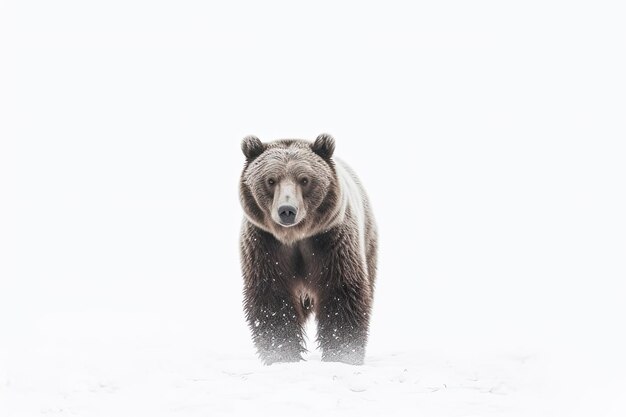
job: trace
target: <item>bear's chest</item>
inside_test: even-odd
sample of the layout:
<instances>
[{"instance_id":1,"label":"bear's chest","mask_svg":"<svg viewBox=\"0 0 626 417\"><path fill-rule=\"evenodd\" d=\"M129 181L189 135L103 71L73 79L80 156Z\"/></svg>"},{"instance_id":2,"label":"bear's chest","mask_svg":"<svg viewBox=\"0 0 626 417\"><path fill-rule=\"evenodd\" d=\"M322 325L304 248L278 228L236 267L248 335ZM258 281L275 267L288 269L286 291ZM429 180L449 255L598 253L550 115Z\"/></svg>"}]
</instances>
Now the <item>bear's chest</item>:
<instances>
[{"instance_id":1,"label":"bear's chest","mask_svg":"<svg viewBox=\"0 0 626 417\"><path fill-rule=\"evenodd\" d=\"M280 264L282 264L283 274L296 284L307 287L319 285L320 281L324 279L324 273L327 255L323 249L314 240L308 239L289 246L285 245L281 247L278 255Z\"/></svg>"}]
</instances>

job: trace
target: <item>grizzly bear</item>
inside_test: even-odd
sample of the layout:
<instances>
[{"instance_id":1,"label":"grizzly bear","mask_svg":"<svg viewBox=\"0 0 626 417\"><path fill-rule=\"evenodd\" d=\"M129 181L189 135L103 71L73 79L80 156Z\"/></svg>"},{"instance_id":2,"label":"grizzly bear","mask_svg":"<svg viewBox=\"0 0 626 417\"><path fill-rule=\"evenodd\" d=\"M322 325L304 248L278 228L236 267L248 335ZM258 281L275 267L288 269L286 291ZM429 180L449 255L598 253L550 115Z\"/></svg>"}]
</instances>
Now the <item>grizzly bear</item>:
<instances>
[{"instance_id":1,"label":"grizzly bear","mask_svg":"<svg viewBox=\"0 0 626 417\"><path fill-rule=\"evenodd\" d=\"M240 199L245 214L240 237L241 263L244 282L244 310L258 355L265 364L300 361L304 352L303 327L310 314L314 313L318 325L317 342L322 351L322 360L358 364L363 364L372 305L377 257L377 232L368 198L362 185L352 170L342 161L333 157L335 142L331 135L321 134L312 143L304 140L287 139L264 143L254 136L246 136L241 144L246 159L240 181Z\"/></svg>"}]
</instances>

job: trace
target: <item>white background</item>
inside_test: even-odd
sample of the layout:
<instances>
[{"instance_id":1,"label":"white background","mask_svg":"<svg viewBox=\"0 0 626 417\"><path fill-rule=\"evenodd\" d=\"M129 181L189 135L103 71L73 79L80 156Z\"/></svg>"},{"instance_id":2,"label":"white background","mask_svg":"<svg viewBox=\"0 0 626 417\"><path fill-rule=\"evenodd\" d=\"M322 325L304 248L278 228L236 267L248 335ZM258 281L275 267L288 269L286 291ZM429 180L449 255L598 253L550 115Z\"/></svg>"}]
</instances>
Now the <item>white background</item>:
<instances>
[{"instance_id":1,"label":"white background","mask_svg":"<svg viewBox=\"0 0 626 417\"><path fill-rule=\"evenodd\" d=\"M332 2L71 2L0 2L0 403L12 416L42 413L100 415L106 402L92 401L80 408L55 391L61 374L69 386L90 376L90 369L122 363L127 371L152 348L165 364L192 351L205 352L218 365L222 354L237 352L234 363L257 365L243 316L237 239L242 216L236 187L243 162L239 140L249 133L266 140L292 137L310 139L325 131L337 138L336 154L353 166L368 189L380 230L379 274L368 357L382 360L400 353L408 361L422 357L465 358L469 351L484 356L486 365L499 355L538 358L527 386L546 388L533 399L541 406L612 412L624 386L624 292L626 236L625 152L626 78L626 14L619 2ZM431 414L466 415L460 404L454 412L430 402ZM123 393L125 377L115 374L118 389ZM319 368L297 369L301 379ZM250 409L263 405L263 398L251 398ZM506 411L523 413L524 401ZM271 373L279 381L290 368ZM331 400L316 405L332 411Z\"/></svg>"}]
</instances>

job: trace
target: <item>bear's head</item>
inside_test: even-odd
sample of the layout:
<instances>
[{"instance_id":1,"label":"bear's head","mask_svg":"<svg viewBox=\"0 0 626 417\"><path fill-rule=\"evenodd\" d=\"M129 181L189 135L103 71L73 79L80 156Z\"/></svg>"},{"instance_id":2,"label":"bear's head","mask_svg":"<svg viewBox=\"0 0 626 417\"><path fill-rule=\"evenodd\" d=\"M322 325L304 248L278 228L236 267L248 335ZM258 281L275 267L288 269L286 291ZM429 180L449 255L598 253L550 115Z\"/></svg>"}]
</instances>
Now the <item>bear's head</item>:
<instances>
[{"instance_id":1,"label":"bear's head","mask_svg":"<svg viewBox=\"0 0 626 417\"><path fill-rule=\"evenodd\" d=\"M334 163L332 159L335 146L334 138L327 134L321 134L312 142L301 140L279 140L263 144L256 136L246 136L242 142L242 150L246 158L240 184L240 199L247 219L260 228L272 234L281 242L289 244L317 233L330 225L339 211L338 184Z\"/></svg>"}]
</instances>

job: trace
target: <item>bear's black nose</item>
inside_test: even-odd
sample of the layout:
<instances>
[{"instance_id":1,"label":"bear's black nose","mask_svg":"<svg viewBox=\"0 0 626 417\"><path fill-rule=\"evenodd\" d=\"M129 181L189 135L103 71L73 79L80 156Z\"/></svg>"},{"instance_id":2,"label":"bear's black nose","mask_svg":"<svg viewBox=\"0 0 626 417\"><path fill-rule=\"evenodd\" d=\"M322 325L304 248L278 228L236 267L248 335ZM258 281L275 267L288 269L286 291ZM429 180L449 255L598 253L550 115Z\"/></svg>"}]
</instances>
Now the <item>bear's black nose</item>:
<instances>
[{"instance_id":1,"label":"bear's black nose","mask_svg":"<svg viewBox=\"0 0 626 417\"><path fill-rule=\"evenodd\" d=\"M280 219L281 223L286 225L293 224L295 220L297 212L297 208L289 205L284 205L279 207L278 212Z\"/></svg>"}]
</instances>

